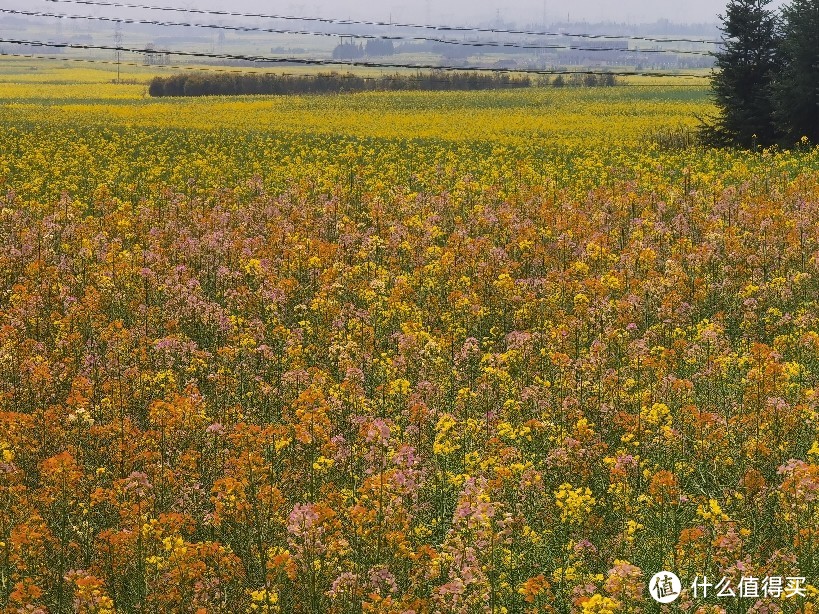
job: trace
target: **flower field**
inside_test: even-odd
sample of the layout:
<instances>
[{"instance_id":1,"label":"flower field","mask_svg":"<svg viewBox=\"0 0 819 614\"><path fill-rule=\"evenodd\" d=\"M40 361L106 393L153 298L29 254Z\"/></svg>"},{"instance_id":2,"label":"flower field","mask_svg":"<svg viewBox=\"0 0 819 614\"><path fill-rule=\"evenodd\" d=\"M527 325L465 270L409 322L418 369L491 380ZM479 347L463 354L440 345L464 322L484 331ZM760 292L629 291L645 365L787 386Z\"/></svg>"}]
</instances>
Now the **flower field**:
<instances>
[{"instance_id":1,"label":"flower field","mask_svg":"<svg viewBox=\"0 0 819 614\"><path fill-rule=\"evenodd\" d=\"M0 492L0 605L7 613L127 612L398 613L818 612L819 608L819 243L819 147L751 153L680 147L675 139L711 108L704 87L662 86L487 92L370 93L324 97L145 99L144 85L80 84L51 77L40 83L0 71ZM690 583L703 574L711 578L805 577L800 593L721 598L695 596ZM661 569L676 572L685 590L675 603L660 607L649 595L648 580Z\"/></svg>"}]
</instances>

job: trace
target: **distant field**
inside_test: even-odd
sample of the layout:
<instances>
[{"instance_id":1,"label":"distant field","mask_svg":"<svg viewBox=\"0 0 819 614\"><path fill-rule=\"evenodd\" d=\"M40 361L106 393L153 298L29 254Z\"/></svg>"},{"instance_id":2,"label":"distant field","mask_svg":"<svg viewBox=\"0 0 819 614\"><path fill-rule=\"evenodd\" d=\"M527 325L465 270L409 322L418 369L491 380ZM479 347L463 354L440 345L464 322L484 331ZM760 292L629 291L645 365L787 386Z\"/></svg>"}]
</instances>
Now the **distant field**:
<instances>
[{"instance_id":1,"label":"distant field","mask_svg":"<svg viewBox=\"0 0 819 614\"><path fill-rule=\"evenodd\" d=\"M457 93L371 93L337 96L257 97L149 100L146 92L149 79L165 70L147 67L127 77L140 83L112 84L112 67L85 67L17 60L0 64L0 97L8 102L4 112L11 123L29 126L32 131L51 130L56 122L69 141L79 138L91 156L99 131L123 133L126 144L132 131L140 140L165 139L163 130L182 131L189 144L177 143L184 155L175 157L179 165L188 163L187 154L198 158L199 142L217 137L211 159L198 162L217 172L212 180L221 181L220 174L229 172L236 180L263 164L263 155L274 142L299 152L301 160L318 156L322 165L332 169L334 147L364 150L379 143L377 156L391 154L390 165L364 164L361 170L366 177L372 172L389 173L414 164L421 171L445 151L451 159L454 173L481 170L496 179L512 165L526 164L567 187L577 184L585 189L624 169L637 149L657 147L650 139L663 134L691 129L696 125L695 115L711 112L705 87L679 87L690 81L646 78L620 88L593 90L535 88L519 91ZM114 155L122 157L113 168L141 172L141 161L129 159L133 152L117 148ZM663 152L695 166L705 162L698 152ZM269 174L279 182L302 173L298 168L279 169L272 164ZM575 169L592 149L597 161L580 176ZM408 159L400 153L407 140L417 149L417 158ZM90 171L104 173L111 160L89 166ZM61 173L56 173L51 189L59 190ZM415 172L420 181L429 181L429 173ZM56 137L45 147L63 147ZM165 174L176 172L165 163L160 165Z\"/></svg>"},{"instance_id":2,"label":"distant field","mask_svg":"<svg viewBox=\"0 0 819 614\"><path fill-rule=\"evenodd\" d=\"M647 591L648 579L664 568L684 580L680 612L816 612L819 592L819 440L819 147L749 152L705 149L695 143L696 118L713 112L707 87L687 80L641 78L613 88L532 88L514 91L369 93L317 96L149 99L146 82L161 69L132 68L118 85L111 70L60 63L0 59L0 609L10 612L267 612L506 612L588 614L659 612ZM692 593L691 582L702 577L804 577L804 594L721 600Z\"/></svg>"}]
</instances>

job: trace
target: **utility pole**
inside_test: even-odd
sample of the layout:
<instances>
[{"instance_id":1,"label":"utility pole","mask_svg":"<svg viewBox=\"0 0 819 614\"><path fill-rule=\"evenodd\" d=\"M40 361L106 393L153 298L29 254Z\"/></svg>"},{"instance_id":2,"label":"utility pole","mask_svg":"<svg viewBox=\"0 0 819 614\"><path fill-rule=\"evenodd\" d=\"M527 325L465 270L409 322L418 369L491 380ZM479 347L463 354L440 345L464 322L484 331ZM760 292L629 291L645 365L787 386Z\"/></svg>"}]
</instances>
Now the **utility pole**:
<instances>
[{"instance_id":1,"label":"utility pole","mask_svg":"<svg viewBox=\"0 0 819 614\"><path fill-rule=\"evenodd\" d=\"M117 80L118 85L121 82L120 77L120 66L121 52L123 36L121 28L121 23L117 22L114 36L116 49Z\"/></svg>"}]
</instances>

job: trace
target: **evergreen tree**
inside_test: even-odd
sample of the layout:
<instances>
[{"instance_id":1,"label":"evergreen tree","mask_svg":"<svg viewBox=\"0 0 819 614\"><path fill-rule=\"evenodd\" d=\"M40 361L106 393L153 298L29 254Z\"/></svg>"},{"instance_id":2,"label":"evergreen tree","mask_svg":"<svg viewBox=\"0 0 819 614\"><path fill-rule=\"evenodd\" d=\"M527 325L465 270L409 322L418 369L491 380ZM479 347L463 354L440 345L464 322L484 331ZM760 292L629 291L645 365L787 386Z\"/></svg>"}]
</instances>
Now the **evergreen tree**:
<instances>
[{"instance_id":1,"label":"evergreen tree","mask_svg":"<svg viewBox=\"0 0 819 614\"><path fill-rule=\"evenodd\" d=\"M715 145L733 144L748 147L773 143L778 135L774 118L772 87L777 68L779 40L776 15L766 7L771 0L729 0L724 16L719 16L722 22L723 48L716 54L715 71L712 77L712 85L719 114L710 124L704 125L701 135L706 142Z\"/></svg>"},{"instance_id":2,"label":"evergreen tree","mask_svg":"<svg viewBox=\"0 0 819 614\"><path fill-rule=\"evenodd\" d=\"M791 145L804 136L814 143L819 143L819 0L794 0L782 9L781 47L782 63L782 71L775 84L776 117L783 129L785 145Z\"/></svg>"}]
</instances>

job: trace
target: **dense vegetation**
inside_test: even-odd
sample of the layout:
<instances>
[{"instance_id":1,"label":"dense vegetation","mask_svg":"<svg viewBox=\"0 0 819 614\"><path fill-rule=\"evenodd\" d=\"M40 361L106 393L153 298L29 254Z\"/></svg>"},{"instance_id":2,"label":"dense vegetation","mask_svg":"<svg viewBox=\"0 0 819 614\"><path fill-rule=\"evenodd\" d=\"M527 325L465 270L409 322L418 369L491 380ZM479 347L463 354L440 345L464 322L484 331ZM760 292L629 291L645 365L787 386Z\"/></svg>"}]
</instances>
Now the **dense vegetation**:
<instances>
[{"instance_id":1,"label":"dense vegetation","mask_svg":"<svg viewBox=\"0 0 819 614\"><path fill-rule=\"evenodd\" d=\"M663 135L709 109L704 88L535 88L485 92L369 92L351 97L141 99L141 86L86 85L0 85L5 121L0 147L0 608L9 613L445 613L501 612L602 614L651 612L645 582L658 569L674 570L689 588L696 574L712 577L818 576L819 420L819 226L819 150L748 152L668 145ZM675 607L685 612L814 612L818 594L812 583L803 597L713 600L685 593Z\"/></svg>"},{"instance_id":2,"label":"dense vegetation","mask_svg":"<svg viewBox=\"0 0 819 614\"><path fill-rule=\"evenodd\" d=\"M732 144L747 147L776 144L790 146L799 141L819 142L819 0L793 0L777 14L769 8L771 0L730 0L723 19L724 46L717 55L716 68L712 81L719 114L714 120L704 125L702 132L706 142L716 145Z\"/></svg>"},{"instance_id":3,"label":"dense vegetation","mask_svg":"<svg viewBox=\"0 0 819 614\"><path fill-rule=\"evenodd\" d=\"M504 73L489 73L434 71L424 73L383 75L376 77L367 77L356 74L334 72L311 75L293 75L240 73L232 74L217 73L179 74L166 77L154 77L149 86L149 94L154 97L167 96L235 95L258 94L314 94L367 91L428 90L434 91L457 90L476 90L529 87L531 80L528 76L516 76Z\"/></svg>"},{"instance_id":4,"label":"dense vegetation","mask_svg":"<svg viewBox=\"0 0 819 614\"><path fill-rule=\"evenodd\" d=\"M383 75L375 77L367 77L359 74L331 72L312 75L297 75L254 73L186 73L153 78L149 85L149 95L153 97L176 96L233 95L265 94L270 95L303 94L319 94L370 91L460 91L525 88L532 85L562 87L610 87L619 84L614 73L580 72L566 75L558 74L551 80L549 74L533 78L505 73L432 71L425 73Z\"/></svg>"}]
</instances>

